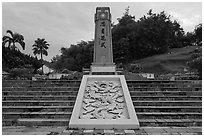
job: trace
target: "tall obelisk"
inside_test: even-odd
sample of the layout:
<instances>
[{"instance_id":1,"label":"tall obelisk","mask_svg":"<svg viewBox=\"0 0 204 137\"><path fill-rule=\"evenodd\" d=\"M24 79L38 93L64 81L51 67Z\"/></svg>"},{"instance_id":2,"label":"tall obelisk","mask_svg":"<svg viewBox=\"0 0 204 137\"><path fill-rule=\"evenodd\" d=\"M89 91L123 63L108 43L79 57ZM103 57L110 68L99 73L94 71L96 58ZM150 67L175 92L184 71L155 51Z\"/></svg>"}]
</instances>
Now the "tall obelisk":
<instances>
[{"instance_id":1,"label":"tall obelisk","mask_svg":"<svg viewBox=\"0 0 204 137\"><path fill-rule=\"evenodd\" d=\"M116 71L115 66L115 65L113 62L113 56L112 45L111 26L111 19L110 8L108 7L98 7L96 8L95 19L95 33L94 52L94 58L93 62L91 66L91 72L114 72Z\"/></svg>"},{"instance_id":2,"label":"tall obelisk","mask_svg":"<svg viewBox=\"0 0 204 137\"><path fill-rule=\"evenodd\" d=\"M86 129L91 130L100 129L104 130L106 129L110 130L119 129L139 129L139 122L133 105L128 87L124 75L108 75L111 73L116 73L115 66L113 62L113 57L111 37L111 18L110 9L107 7L96 7L95 22L95 32L94 55L94 60L91 66L91 73L94 75L83 75L79 90L69 124L69 129Z\"/></svg>"}]
</instances>

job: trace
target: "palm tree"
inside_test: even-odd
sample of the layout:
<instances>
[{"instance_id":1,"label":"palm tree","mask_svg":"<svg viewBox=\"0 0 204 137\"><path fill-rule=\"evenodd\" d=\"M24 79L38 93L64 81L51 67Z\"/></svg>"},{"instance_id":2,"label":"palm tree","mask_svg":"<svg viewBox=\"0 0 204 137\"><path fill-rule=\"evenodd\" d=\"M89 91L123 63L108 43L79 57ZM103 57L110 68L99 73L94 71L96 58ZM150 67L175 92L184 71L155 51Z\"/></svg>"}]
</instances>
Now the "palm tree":
<instances>
[{"instance_id":1,"label":"palm tree","mask_svg":"<svg viewBox=\"0 0 204 137\"><path fill-rule=\"evenodd\" d=\"M11 49L16 49L16 47L15 43L19 43L23 49L24 51L25 47L25 44L23 35L21 35L18 33L14 33L10 30L7 30L7 34L8 32L11 36L12 37L8 36L3 36L2 41L2 46L5 46L6 43L8 43L8 47Z\"/></svg>"},{"instance_id":2,"label":"palm tree","mask_svg":"<svg viewBox=\"0 0 204 137\"><path fill-rule=\"evenodd\" d=\"M48 54L47 50L49 47L50 45L46 42L48 41L44 41L46 40L44 39L37 38L39 39L35 40L35 42L33 46L33 51L34 55L39 54L41 55L41 64L43 61L43 55L47 56ZM42 68L42 74L43 72L43 66Z\"/></svg>"}]
</instances>

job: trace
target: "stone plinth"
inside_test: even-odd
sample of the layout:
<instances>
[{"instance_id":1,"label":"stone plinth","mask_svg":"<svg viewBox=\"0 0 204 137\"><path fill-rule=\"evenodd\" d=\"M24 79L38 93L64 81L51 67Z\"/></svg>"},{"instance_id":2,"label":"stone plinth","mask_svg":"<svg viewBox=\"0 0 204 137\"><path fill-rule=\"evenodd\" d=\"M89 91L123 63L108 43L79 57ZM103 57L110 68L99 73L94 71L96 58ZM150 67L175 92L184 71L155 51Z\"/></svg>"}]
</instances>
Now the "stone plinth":
<instances>
[{"instance_id":1,"label":"stone plinth","mask_svg":"<svg viewBox=\"0 0 204 137\"><path fill-rule=\"evenodd\" d=\"M82 80L74 108L69 124L69 128L90 129L114 129L139 129L139 123L137 117L129 92L124 76L120 75L84 75Z\"/></svg>"},{"instance_id":2,"label":"stone plinth","mask_svg":"<svg viewBox=\"0 0 204 137\"><path fill-rule=\"evenodd\" d=\"M100 65L92 65L91 68L91 72L115 72L116 70L116 66L114 65L104 65L106 66Z\"/></svg>"}]
</instances>

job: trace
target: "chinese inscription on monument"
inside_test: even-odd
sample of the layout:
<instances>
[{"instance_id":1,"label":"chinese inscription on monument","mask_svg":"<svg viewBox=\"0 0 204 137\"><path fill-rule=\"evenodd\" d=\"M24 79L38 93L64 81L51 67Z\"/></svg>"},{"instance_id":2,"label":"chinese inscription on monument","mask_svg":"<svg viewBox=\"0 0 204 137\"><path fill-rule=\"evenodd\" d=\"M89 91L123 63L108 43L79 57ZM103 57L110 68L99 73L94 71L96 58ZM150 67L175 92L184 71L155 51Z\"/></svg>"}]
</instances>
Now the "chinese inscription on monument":
<instances>
[{"instance_id":1,"label":"chinese inscription on monument","mask_svg":"<svg viewBox=\"0 0 204 137\"><path fill-rule=\"evenodd\" d=\"M112 45L111 28L111 19L110 8L108 7L98 7L96 8L95 21L95 35L94 52L94 58L93 65L114 65L113 60Z\"/></svg>"}]
</instances>

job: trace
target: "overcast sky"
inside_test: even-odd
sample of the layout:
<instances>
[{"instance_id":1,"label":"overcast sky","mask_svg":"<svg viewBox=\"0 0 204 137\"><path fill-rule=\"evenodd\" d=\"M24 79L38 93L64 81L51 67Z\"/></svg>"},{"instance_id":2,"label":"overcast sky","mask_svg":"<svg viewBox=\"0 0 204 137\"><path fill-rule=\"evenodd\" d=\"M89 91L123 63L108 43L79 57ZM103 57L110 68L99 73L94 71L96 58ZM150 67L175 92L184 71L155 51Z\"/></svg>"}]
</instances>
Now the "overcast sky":
<instances>
[{"instance_id":1,"label":"overcast sky","mask_svg":"<svg viewBox=\"0 0 204 137\"><path fill-rule=\"evenodd\" d=\"M7 35L5 31L9 29L23 35L25 39L26 44L26 48L23 52L29 54L33 56L32 50L32 46L37 38L45 38L48 43L50 44L50 48L48 50L48 56L43 58L49 61L53 57L60 54L61 47L68 47L72 44L76 44L82 40L88 41L94 39L94 16L96 7L105 6L110 7L112 16L112 22L118 23L116 19L122 17L125 10L130 5L130 14L135 16L136 21L137 20L147 13L151 8L153 12L159 13L163 11L173 16L172 20L176 19L181 25L186 33L194 30L195 26L202 22L202 2L189 3L185 2L181 3L173 2L175 3L152 3L148 2L142 3L134 2L130 3L114 2L109 3L105 2L101 3L96 2L88 3L90 2L78 3L71 2L61 3L53 3L49 2L41 3L35 3L31 2L27 3L17 2L19 3L9 2L10 3L2 2L2 35Z\"/></svg>"}]
</instances>

